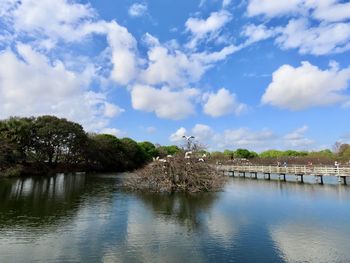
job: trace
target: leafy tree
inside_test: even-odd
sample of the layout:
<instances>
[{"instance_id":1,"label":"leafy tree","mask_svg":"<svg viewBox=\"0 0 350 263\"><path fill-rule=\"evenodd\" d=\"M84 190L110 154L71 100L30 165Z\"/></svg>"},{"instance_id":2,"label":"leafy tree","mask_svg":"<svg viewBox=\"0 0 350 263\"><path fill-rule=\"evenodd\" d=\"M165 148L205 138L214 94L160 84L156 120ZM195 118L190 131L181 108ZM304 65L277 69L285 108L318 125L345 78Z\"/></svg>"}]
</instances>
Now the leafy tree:
<instances>
[{"instance_id":1,"label":"leafy tree","mask_svg":"<svg viewBox=\"0 0 350 263\"><path fill-rule=\"evenodd\" d=\"M106 134L89 134L88 140L85 154L88 167L93 170L102 171L123 171L125 167L124 163L126 158L121 140L112 135Z\"/></svg>"},{"instance_id":2,"label":"leafy tree","mask_svg":"<svg viewBox=\"0 0 350 263\"><path fill-rule=\"evenodd\" d=\"M60 161L66 163L76 163L80 161L87 138L87 137L81 125L70 121L52 116L41 116L36 119L34 123L35 135L33 139L33 146L38 159L42 162L47 162L49 166L56 165Z\"/></svg>"},{"instance_id":3,"label":"leafy tree","mask_svg":"<svg viewBox=\"0 0 350 263\"><path fill-rule=\"evenodd\" d=\"M15 147L18 154L18 162L24 162L28 160L29 156L33 150L33 137L35 136L35 132L33 128L34 124L34 118L26 118L12 117L8 119L0 122L0 136L5 139Z\"/></svg>"},{"instance_id":4,"label":"leafy tree","mask_svg":"<svg viewBox=\"0 0 350 263\"><path fill-rule=\"evenodd\" d=\"M152 158L157 157L159 153L154 144L150 143L152 142L145 141L145 142L138 143L139 145L143 150L146 154L147 161L148 160L152 160Z\"/></svg>"},{"instance_id":5,"label":"leafy tree","mask_svg":"<svg viewBox=\"0 0 350 263\"><path fill-rule=\"evenodd\" d=\"M164 157L168 155L174 155L180 152L182 150L179 147L175 145L170 145L172 146L161 146L157 148L159 156L162 157Z\"/></svg>"},{"instance_id":6,"label":"leafy tree","mask_svg":"<svg viewBox=\"0 0 350 263\"><path fill-rule=\"evenodd\" d=\"M234 156L240 158L245 158L247 159L256 157L258 155L254 152L250 152L249 150L245 149L238 149L234 152Z\"/></svg>"},{"instance_id":7,"label":"leafy tree","mask_svg":"<svg viewBox=\"0 0 350 263\"><path fill-rule=\"evenodd\" d=\"M235 157L235 152L230 150L226 150L228 149L224 150L223 154L227 157L227 158L232 159Z\"/></svg>"},{"instance_id":8,"label":"leafy tree","mask_svg":"<svg viewBox=\"0 0 350 263\"><path fill-rule=\"evenodd\" d=\"M125 153L125 158L124 162L126 170L132 170L137 168L141 166L146 163L147 158L147 154L143 148L135 141L129 138L122 138L121 141L123 149L124 155Z\"/></svg>"}]
</instances>

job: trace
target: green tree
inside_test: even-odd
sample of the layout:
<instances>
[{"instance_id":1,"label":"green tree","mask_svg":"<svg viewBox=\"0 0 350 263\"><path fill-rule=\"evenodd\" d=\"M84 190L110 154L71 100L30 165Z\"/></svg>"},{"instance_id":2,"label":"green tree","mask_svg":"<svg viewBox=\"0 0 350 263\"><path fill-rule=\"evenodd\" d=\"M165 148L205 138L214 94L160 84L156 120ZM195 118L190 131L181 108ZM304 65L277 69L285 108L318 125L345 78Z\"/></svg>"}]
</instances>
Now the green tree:
<instances>
[{"instance_id":1,"label":"green tree","mask_svg":"<svg viewBox=\"0 0 350 263\"><path fill-rule=\"evenodd\" d=\"M33 139L33 146L38 160L42 162L48 163L49 166L57 165L58 162L68 163L73 164L82 161L82 155L87 141L87 137L81 125L64 119L60 119L54 116L41 116L36 119L34 123L35 135Z\"/></svg>"},{"instance_id":2,"label":"green tree","mask_svg":"<svg viewBox=\"0 0 350 263\"><path fill-rule=\"evenodd\" d=\"M234 152L234 156L240 158L245 158L247 159L256 157L258 155L254 152L250 152L249 150L245 149L238 149Z\"/></svg>"},{"instance_id":3,"label":"green tree","mask_svg":"<svg viewBox=\"0 0 350 263\"><path fill-rule=\"evenodd\" d=\"M181 150L178 146L174 145L170 145L172 146L159 146L157 149L159 156L163 158L164 157L168 155L174 155L180 152L181 152Z\"/></svg>"},{"instance_id":4,"label":"green tree","mask_svg":"<svg viewBox=\"0 0 350 263\"><path fill-rule=\"evenodd\" d=\"M123 171L125 168L125 161L126 157L124 153L124 149L121 140L112 135L106 134L89 134L85 155L87 164L89 169L93 170L102 171Z\"/></svg>"},{"instance_id":5,"label":"green tree","mask_svg":"<svg viewBox=\"0 0 350 263\"><path fill-rule=\"evenodd\" d=\"M145 141L145 142L138 143L139 145L143 150L146 154L146 157L148 161L152 160L152 158L157 157L159 153L154 144L150 143L152 142Z\"/></svg>"},{"instance_id":6,"label":"green tree","mask_svg":"<svg viewBox=\"0 0 350 263\"><path fill-rule=\"evenodd\" d=\"M138 168L143 165L147 162L147 154L143 148L135 141L130 138L122 138L121 141L123 149L124 155L125 153L125 158L124 162L126 170L132 170Z\"/></svg>"}]
</instances>

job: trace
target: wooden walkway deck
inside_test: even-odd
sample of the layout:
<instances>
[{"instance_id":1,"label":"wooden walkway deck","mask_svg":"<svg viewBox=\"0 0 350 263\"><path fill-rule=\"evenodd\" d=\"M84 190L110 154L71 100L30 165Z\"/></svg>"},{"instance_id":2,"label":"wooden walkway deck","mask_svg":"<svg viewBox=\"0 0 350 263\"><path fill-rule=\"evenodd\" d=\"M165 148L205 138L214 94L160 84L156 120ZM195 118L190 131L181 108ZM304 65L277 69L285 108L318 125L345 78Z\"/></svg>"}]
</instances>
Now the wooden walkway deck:
<instances>
[{"instance_id":1,"label":"wooden walkway deck","mask_svg":"<svg viewBox=\"0 0 350 263\"><path fill-rule=\"evenodd\" d=\"M319 166L289 166L287 167L269 166L239 165L218 165L217 169L225 174L235 176L235 173L242 174L246 177L246 173L250 173L250 177L257 179L259 174L257 173L264 174L264 179L267 175L267 179L271 180L271 174L275 174L279 176L277 177L286 181L286 175L295 175L297 180L300 180L300 182L304 182L304 176L315 176L316 180L323 184L323 177L328 176L337 177L340 182L347 184L347 178L350 177L350 167Z\"/></svg>"}]
</instances>

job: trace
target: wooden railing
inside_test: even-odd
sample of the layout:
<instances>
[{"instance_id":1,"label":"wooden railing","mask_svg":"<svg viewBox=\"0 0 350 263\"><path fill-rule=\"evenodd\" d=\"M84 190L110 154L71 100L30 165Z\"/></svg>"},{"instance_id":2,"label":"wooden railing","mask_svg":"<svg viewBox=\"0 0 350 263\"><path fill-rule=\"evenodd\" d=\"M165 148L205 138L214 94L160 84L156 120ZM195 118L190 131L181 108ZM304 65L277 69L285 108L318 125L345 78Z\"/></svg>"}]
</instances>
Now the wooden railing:
<instances>
[{"instance_id":1,"label":"wooden railing","mask_svg":"<svg viewBox=\"0 0 350 263\"><path fill-rule=\"evenodd\" d=\"M266 166L244 165L217 165L217 169L222 171L239 172L263 173L276 174L283 174L306 175L317 175L340 176L350 176L350 166L345 167L323 166L289 166L285 167L271 166Z\"/></svg>"}]
</instances>

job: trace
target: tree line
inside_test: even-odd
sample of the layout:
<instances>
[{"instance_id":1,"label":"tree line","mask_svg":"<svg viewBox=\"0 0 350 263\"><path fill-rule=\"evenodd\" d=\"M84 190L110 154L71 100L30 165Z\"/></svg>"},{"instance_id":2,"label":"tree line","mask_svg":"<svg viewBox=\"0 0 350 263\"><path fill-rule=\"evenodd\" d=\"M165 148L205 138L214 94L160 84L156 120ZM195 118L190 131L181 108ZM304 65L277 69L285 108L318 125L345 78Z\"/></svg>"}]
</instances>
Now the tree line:
<instances>
[{"instance_id":1,"label":"tree line","mask_svg":"<svg viewBox=\"0 0 350 263\"><path fill-rule=\"evenodd\" d=\"M141 167L150 161L155 157L159 156L163 157L169 154L174 154L181 150L176 146L157 146L149 142L137 142L130 138L118 138L112 135L104 134L87 133L80 124L53 116L41 116L26 118L14 117L4 120L0 120L0 174L10 175L37 174L52 172L78 171L91 171L118 172L136 169Z\"/></svg>"},{"instance_id":2,"label":"tree line","mask_svg":"<svg viewBox=\"0 0 350 263\"><path fill-rule=\"evenodd\" d=\"M288 150L284 151L280 150L269 150L258 153L244 149L218 151L210 153L210 155L213 159L226 160L242 159L246 159L252 162L264 163L265 162L272 162L276 160L292 160L297 163L303 164L312 161L318 162L319 163L330 164L336 160L345 163L349 164L350 158L350 144L344 143L336 142L333 147L333 151L329 149L326 149L318 151L302 151Z\"/></svg>"}]
</instances>

